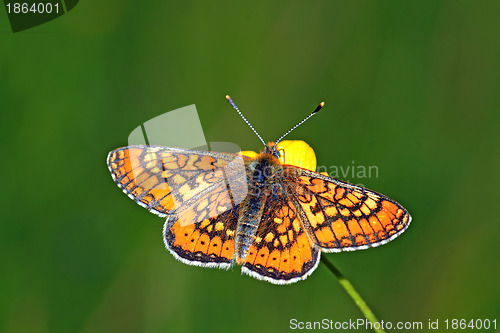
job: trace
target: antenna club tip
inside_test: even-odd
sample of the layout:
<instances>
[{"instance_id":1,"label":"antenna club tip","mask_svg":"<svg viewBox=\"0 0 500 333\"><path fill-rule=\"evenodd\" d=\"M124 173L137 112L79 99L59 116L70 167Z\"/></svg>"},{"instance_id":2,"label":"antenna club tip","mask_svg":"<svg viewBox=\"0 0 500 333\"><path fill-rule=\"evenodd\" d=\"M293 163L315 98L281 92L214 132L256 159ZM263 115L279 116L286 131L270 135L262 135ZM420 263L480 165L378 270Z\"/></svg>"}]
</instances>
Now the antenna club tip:
<instances>
[{"instance_id":1,"label":"antenna club tip","mask_svg":"<svg viewBox=\"0 0 500 333\"><path fill-rule=\"evenodd\" d=\"M228 95L227 95L224 97L228 100L229 100L232 98Z\"/></svg>"},{"instance_id":2,"label":"antenna club tip","mask_svg":"<svg viewBox=\"0 0 500 333\"><path fill-rule=\"evenodd\" d=\"M324 102L321 102L316 108L313 112L313 114L318 112L318 111L322 109L325 104Z\"/></svg>"}]
</instances>

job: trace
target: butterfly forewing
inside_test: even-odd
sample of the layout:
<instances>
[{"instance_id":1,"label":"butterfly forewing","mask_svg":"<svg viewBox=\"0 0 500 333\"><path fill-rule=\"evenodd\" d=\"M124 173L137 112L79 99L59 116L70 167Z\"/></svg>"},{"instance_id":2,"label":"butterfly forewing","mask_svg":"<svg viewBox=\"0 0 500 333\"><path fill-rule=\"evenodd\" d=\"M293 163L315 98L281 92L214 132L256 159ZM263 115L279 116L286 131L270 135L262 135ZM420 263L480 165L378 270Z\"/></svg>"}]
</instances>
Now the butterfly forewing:
<instances>
[{"instance_id":1,"label":"butterfly forewing","mask_svg":"<svg viewBox=\"0 0 500 333\"><path fill-rule=\"evenodd\" d=\"M154 146L129 146L112 151L108 157L108 166L117 185L130 197L139 204L159 216L165 217L175 214L182 225L200 222L207 218L215 217L226 211L234 208L245 198L247 191L247 184L245 164L245 157L238 154L229 154Z\"/></svg>"},{"instance_id":2,"label":"butterfly forewing","mask_svg":"<svg viewBox=\"0 0 500 333\"><path fill-rule=\"evenodd\" d=\"M288 192L292 194L304 221L305 226L309 231L311 237L324 252L332 252L356 250L381 245L395 238L405 230L411 221L411 217L404 207L393 200L381 194L307 170L286 165L284 181L288 188Z\"/></svg>"}]
</instances>

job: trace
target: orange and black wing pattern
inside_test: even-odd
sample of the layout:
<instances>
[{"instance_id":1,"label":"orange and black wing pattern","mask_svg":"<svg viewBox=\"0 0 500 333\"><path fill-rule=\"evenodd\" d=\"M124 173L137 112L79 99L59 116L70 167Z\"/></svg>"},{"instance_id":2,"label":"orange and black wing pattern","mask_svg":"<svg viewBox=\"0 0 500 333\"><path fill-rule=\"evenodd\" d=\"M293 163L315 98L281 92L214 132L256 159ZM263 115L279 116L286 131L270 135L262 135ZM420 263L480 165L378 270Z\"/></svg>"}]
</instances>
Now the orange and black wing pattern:
<instances>
[{"instance_id":1,"label":"orange and black wing pattern","mask_svg":"<svg viewBox=\"0 0 500 333\"><path fill-rule=\"evenodd\" d=\"M159 216L166 217L174 213L178 216L183 225L198 222L210 217L214 217L225 211L233 208L243 200L247 192L245 165L245 158L240 155L190 150L157 146L131 146L117 149L109 153L107 161L108 167L115 182L126 194L140 205Z\"/></svg>"},{"instance_id":2,"label":"orange and black wing pattern","mask_svg":"<svg viewBox=\"0 0 500 333\"><path fill-rule=\"evenodd\" d=\"M395 201L381 194L307 170L290 166L285 166L285 176L284 181L289 193L293 193L298 210L313 241L325 252L352 251L382 245L392 240L398 236L407 228L411 221L411 217L407 210Z\"/></svg>"},{"instance_id":3,"label":"orange and black wing pattern","mask_svg":"<svg viewBox=\"0 0 500 333\"><path fill-rule=\"evenodd\" d=\"M155 214L167 218L164 227L164 239L167 249L178 259L187 264L220 268L229 267L234 255L234 235L240 203L247 194L247 181L245 167L246 158L239 155L154 146L129 146L112 151L108 157L108 166L117 185L132 199Z\"/></svg>"},{"instance_id":4,"label":"orange and black wing pattern","mask_svg":"<svg viewBox=\"0 0 500 333\"><path fill-rule=\"evenodd\" d=\"M267 198L257 231L256 236L246 255L242 268L242 272L258 279L262 279L275 284L288 284L304 279L312 273L319 263L320 253L318 248L311 241L294 204L287 197L286 193L282 192L282 196L270 194Z\"/></svg>"},{"instance_id":5,"label":"orange and black wing pattern","mask_svg":"<svg viewBox=\"0 0 500 333\"><path fill-rule=\"evenodd\" d=\"M234 261L235 237L235 231L237 222L239 205L233 208L235 209L228 210L216 217L208 218L200 222L183 226L179 220L174 216L167 218L164 227L163 235L166 248L173 254L175 258L186 264L204 267L214 267L227 269L232 266Z\"/></svg>"}]
</instances>

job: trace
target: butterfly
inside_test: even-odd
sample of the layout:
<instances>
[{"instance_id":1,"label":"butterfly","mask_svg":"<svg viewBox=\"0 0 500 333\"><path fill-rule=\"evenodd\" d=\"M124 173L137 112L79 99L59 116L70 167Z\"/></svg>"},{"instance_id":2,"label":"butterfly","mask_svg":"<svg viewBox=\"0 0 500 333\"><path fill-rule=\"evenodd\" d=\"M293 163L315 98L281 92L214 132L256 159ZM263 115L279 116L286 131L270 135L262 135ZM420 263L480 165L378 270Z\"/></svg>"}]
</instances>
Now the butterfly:
<instances>
[{"instance_id":1,"label":"butterfly","mask_svg":"<svg viewBox=\"0 0 500 333\"><path fill-rule=\"evenodd\" d=\"M379 193L316 172L314 151L304 141L297 141L299 149L289 149L290 141L280 141L289 133L321 109L325 103L321 103L311 114L276 141L266 144L260 154L243 153L235 154L147 145L129 146L111 151L106 161L114 182L133 200L156 215L166 219L163 230L164 244L175 258L188 265L229 269L236 264L242 266L242 273L275 284L289 284L307 278L318 266L321 252L353 251L382 245L399 236L411 223L411 216L405 208L395 201ZM260 136L241 113L230 97L225 97L264 143Z\"/></svg>"}]
</instances>

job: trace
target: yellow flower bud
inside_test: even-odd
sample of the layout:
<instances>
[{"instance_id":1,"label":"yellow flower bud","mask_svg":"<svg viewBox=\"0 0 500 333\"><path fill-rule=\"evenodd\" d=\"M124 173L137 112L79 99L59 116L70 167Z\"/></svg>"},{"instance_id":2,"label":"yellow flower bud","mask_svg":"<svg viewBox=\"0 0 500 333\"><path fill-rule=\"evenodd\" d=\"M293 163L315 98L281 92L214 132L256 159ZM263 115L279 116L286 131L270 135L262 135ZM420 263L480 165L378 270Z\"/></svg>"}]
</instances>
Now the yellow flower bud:
<instances>
[{"instance_id":1,"label":"yellow flower bud","mask_svg":"<svg viewBox=\"0 0 500 333\"><path fill-rule=\"evenodd\" d=\"M257 154L259 153L257 153L253 151L241 151L240 154L242 154L242 155L250 158L254 158L259 155Z\"/></svg>"},{"instance_id":2,"label":"yellow flower bud","mask_svg":"<svg viewBox=\"0 0 500 333\"><path fill-rule=\"evenodd\" d=\"M280 161L281 163L295 166L307 169L314 172L316 171L316 157L313 149L305 142L301 140L286 140L279 142L276 148L280 154Z\"/></svg>"},{"instance_id":3,"label":"yellow flower bud","mask_svg":"<svg viewBox=\"0 0 500 333\"><path fill-rule=\"evenodd\" d=\"M301 140L284 140L279 142L276 148L280 155L279 159L281 163L295 166L307 169L314 172L316 171L316 157L313 149L305 142ZM254 158L260 154L253 151L241 151L240 153L244 156L251 158ZM321 173L327 176L329 174Z\"/></svg>"}]
</instances>

